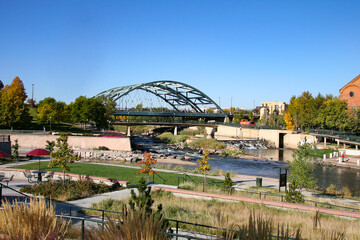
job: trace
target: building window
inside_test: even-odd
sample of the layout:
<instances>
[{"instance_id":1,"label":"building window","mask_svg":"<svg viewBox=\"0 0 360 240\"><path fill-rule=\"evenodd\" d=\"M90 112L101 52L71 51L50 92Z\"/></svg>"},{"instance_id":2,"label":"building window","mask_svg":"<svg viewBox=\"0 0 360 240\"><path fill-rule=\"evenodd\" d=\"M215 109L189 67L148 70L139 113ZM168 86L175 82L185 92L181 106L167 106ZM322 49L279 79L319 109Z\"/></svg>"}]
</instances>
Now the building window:
<instances>
[{"instance_id":1,"label":"building window","mask_svg":"<svg viewBox=\"0 0 360 240\"><path fill-rule=\"evenodd\" d=\"M355 94L351 91L349 94L350 97L353 97L354 95Z\"/></svg>"}]
</instances>

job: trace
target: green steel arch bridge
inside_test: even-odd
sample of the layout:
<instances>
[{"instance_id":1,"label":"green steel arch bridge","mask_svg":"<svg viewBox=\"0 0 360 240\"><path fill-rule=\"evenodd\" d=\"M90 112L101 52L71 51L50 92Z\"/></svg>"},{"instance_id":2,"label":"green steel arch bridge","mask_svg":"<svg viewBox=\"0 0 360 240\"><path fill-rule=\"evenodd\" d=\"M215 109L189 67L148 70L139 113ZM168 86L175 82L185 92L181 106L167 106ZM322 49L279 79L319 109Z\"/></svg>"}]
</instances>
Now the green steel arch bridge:
<instances>
[{"instance_id":1,"label":"green steel arch bridge","mask_svg":"<svg viewBox=\"0 0 360 240\"><path fill-rule=\"evenodd\" d=\"M117 111L113 114L116 116L129 117L157 117L177 119L181 118L182 122L189 120L197 120L202 119L206 121L212 120L224 122L228 117L224 110L209 97L204 93L198 89L187 84L175 81L164 80L126 86L112 88L96 95L95 97L103 96L112 98L116 102L121 102L121 100L136 91L141 91L145 92L167 104L171 108L166 111L153 111L151 108L146 111L142 111L142 109L123 107L120 103L117 107ZM213 109L215 113L208 113L205 111L209 108ZM149 99L144 99L143 102L149 101Z\"/></svg>"}]
</instances>

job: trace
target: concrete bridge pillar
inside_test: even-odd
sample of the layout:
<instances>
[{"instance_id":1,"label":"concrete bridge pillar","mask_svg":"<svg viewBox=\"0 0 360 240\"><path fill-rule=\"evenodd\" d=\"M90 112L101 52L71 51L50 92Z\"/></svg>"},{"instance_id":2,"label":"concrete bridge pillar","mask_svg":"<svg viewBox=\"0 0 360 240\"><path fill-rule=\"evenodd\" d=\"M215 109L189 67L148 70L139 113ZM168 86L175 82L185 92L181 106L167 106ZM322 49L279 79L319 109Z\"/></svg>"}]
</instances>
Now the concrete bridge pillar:
<instances>
[{"instance_id":1,"label":"concrete bridge pillar","mask_svg":"<svg viewBox=\"0 0 360 240\"><path fill-rule=\"evenodd\" d=\"M128 126L127 131L127 136L129 136L130 138L131 134L131 128L132 127Z\"/></svg>"},{"instance_id":2,"label":"concrete bridge pillar","mask_svg":"<svg viewBox=\"0 0 360 240\"><path fill-rule=\"evenodd\" d=\"M328 145L327 144L327 139L328 138L324 137L324 146Z\"/></svg>"},{"instance_id":3,"label":"concrete bridge pillar","mask_svg":"<svg viewBox=\"0 0 360 240\"><path fill-rule=\"evenodd\" d=\"M175 126L174 131L174 136L177 136L178 134L178 128L179 127Z\"/></svg>"}]
</instances>

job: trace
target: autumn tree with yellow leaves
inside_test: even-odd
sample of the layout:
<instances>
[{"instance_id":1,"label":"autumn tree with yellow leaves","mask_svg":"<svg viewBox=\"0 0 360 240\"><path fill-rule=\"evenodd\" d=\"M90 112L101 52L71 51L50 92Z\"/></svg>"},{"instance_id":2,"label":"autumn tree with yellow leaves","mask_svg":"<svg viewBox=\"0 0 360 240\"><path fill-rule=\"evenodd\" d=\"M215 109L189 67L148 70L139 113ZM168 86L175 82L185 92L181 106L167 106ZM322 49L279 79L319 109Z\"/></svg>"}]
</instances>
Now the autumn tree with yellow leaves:
<instances>
[{"instance_id":1,"label":"autumn tree with yellow leaves","mask_svg":"<svg viewBox=\"0 0 360 240\"><path fill-rule=\"evenodd\" d=\"M199 165L196 169L198 172L199 173L204 175L204 181L203 190L204 192L204 187L206 183L206 176L209 172L211 169L211 167L208 162L211 158L209 156L209 151L207 150L206 149L203 153L203 154L202 158L197 160L199 164Z\"/></svg>"},{"instance_id":2,"label":"autumn tree with yellow leaves","mask_svg":"<svg viewBox=\"0 0 360 240\"><path fill-rule=\"evenodd\" d=\"M290 131L294 131L295 130L295 126L293 122L293 119L290 113L286 112L285 111L284 118L286 125L286 129Z\"/></svg>"},{"instance_id":3,"label":"autumn tree with yellow leaves","mask_svg":"<svg viewBox=\"0 0 360 240\"><path fill-rule=\"evenodd\" d=\"M7 127L11 128L16 127L20 127L25 125L31 121L31 119L27 105L25 103L27 96L24 86L23 82L21 81L19 77L15 77L11 84L5 86L1 89L0 102L0 116L1 124Z\"/></svg>"}]
</instances>

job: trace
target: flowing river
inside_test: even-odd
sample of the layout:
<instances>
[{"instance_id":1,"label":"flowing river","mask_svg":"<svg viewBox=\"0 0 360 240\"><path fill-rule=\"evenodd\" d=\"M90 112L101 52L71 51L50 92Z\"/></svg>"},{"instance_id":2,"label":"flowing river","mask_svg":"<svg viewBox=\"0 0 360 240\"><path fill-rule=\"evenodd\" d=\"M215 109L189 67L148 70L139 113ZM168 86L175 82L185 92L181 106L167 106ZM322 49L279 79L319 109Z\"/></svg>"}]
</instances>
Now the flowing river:
<instances>
[{"instance_id":1,"label":"flowing river","mask_svg":"<svg viewBox=\"0 0 360 240\"><path fill-rule=\"evenodd\" d=\"M260 159L235 158L212 155L209 163L213 169L220 169L226 171L231 171L235 173L249 175L254 175L264 177L279 178L279 171L278 167L286 167L288 159L290 161L293 150L279 149L264 149L259 145L255 147L250 144L245 151L252 155L260 157ZM318 180L317 185L321 188L326 188L333 184L341 191L341 188L346 186L354 192L356 196L360 196L360 170L346 168L321 166L315 165L313 176ZM186 149L176 149L152 138L144 136L134 136L131 141L136 144L141 144L143 148L149 152L153 152L167 154L175 155L180 157L185 156L191 157L195 161L203 156L197 151ZM183 166L186 168L196 168L193 166Z\"/></svg>"}]
</instances>

